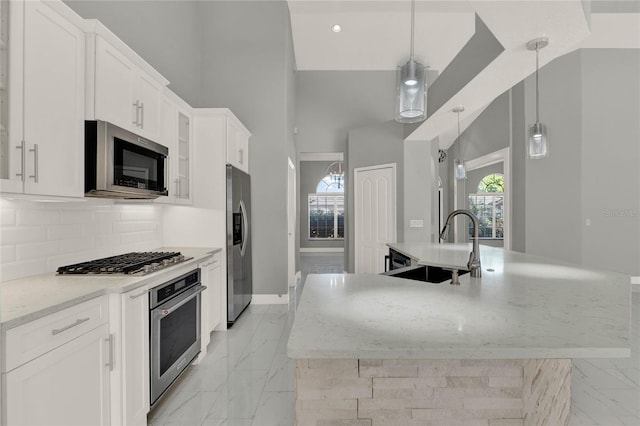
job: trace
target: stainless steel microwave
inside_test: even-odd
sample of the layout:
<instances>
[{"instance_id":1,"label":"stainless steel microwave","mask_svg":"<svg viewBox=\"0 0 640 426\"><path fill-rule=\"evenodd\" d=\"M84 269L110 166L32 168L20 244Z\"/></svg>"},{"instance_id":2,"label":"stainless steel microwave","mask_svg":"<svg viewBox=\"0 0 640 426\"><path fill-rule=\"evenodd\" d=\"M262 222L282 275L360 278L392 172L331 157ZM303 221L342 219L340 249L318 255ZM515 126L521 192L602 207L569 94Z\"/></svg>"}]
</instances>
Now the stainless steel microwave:
<instances>
[{"instance_id":1,"label":"stainless steel microwave","mask_svg":"<svg viewBox=\"0 0 640 426\"><path fill-rule=\"evenodd\" d=\"M168 148L155 142L143 138L126 130L107 122L99 121L85 121L85 196L90 197L138 199L150 199L168 195L167 186L167 166Z\"/></svg>"}]
</instances>

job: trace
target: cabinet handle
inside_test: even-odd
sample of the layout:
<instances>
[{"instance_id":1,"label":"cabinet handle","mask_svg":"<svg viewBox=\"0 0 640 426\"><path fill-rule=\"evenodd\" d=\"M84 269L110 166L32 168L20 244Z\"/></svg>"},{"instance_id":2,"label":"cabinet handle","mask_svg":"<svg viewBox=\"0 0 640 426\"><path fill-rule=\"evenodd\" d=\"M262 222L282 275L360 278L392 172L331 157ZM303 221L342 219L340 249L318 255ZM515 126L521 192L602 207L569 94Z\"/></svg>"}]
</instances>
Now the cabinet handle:
<instances>
[{"instance_id":1,"label":"cabinet handle","mask_svg":"<svg viewBox=\"0 0 640 426\"><path fill-rule=\"evenodd\" d=\"M20 145L16 146L16 149L20 149L21 151L21 171L20 173L16 173L16 177L17 176L21 177L21 179L24 183L25 177L24 178L25 162L25 142L26 141L22 140Z\"/></svg>"},{"instance_id":2,"label":"cabinet handle","mask_svg":"<svg viewBox=\"0 0 640 426\"><path fill-rule=\"evenodd\" d=\"M140 117L141 115L140 122L140 128L143 129L144 129L144 103L142 102L140 102L140 108L141 112Z\"/></svg>"},{"instance_id":3,"label":"cabinet handle","mask_svg":"<svg viewBox=\"0 0 640 426\"><path fill-rule=\"evenodd\" d=\"M108 366L110 371L114 371L114 335L110 334L108 338L106 339L105 340L109 346L109 362L104 365Z\"/></svg>"},{"instance_id":4,"label":"cabinet handle","mask_svg":"<svg viewBox=\"0 0 640 426\"><path fill-rule=\"evenodd\" d=\"M180 178L176 178L178 179L175 179L176 187L176 193L175 197L177 198L181 198L181 191L180 182Z\"/></svg>"},{"instance_id":5,"label":"cabinet handle","mask_svg":"<svg viewBox=\"0 0 640 426\"><path fill-rule=\"evenodd\" d=\"M136 295L132 295L128 297L130 297L130 299L135 299L142 296L147 294L151 292L152 291L150 288L149 290L143 291L143 292Z\"/></svg>"},{"instance_id":6,"label":"cabinet handle","mask_svg":"<svg viewBox=\"0 0 640 426\"><path fill-rule=\"evenodd\" d=\"M243 149L239 149L237 159L239 164L244 164L243 157L244 157L243 154L244 154Z\"/></svg>"},{"instance_id":7,"label":"cabinet handle","mask_svg":"<svg viewBox=\"0 0 640 426\"><path fill-rule=\"evenodd\" d=\"M29 149L29 152L33 152L34 154L34 174L28 177L33 178L35 183L38 183L38 144L34 144L34 148L33 149Z\"/></svg>"},{"instance_id":8,"label":"cabinet handle","mask_svg":"<svg viewBox=\"0 0 640 426\"><path fill-rule=\"evenodd\" d=\"M139 127L140 125L140 120L139 116L140 110L139 101L136 100L136 102L132 104L135 109L135 119L132 123L136 125L136 127Z\"/></svg>"},{"instance_id":9,"label":"cabinet handle","mask_svg":"<svg viewBox=\"0 0 640 426\"><path fill-rule=\"evenodd\" d=\"M52 330L52 335L56 335L65 331L81 324L90 320L90 316L86 318L78 319L73 323L64 327L57 329Z\"/></svg>"}]
</instances>

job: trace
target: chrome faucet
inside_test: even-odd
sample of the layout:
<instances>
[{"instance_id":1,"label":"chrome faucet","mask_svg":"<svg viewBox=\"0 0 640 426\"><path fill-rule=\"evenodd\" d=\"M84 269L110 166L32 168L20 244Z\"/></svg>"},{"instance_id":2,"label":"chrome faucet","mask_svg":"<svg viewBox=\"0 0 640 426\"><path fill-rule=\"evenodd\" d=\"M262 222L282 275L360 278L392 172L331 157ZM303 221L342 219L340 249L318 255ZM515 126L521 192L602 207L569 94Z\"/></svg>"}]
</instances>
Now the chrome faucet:
<instances>
[{"instance_id":1,"label":"chrome faucet","mask_svg":"<svg viewBox=\"0 0 640 426\"><path fill-rule=\"evenodd\" d=\"M447 239L450 224L452 220L456 215L463 214L469 217L473 224L473 234L474 232L473 248L468 260L467 267L470 272L470 276L476 278L481 278L481 264L479 252L479 223L477 218L470 210L459 209L450 213L447 218L445 225L440 234L440 239L445 240Z\"/></svg>"}]
</instances>

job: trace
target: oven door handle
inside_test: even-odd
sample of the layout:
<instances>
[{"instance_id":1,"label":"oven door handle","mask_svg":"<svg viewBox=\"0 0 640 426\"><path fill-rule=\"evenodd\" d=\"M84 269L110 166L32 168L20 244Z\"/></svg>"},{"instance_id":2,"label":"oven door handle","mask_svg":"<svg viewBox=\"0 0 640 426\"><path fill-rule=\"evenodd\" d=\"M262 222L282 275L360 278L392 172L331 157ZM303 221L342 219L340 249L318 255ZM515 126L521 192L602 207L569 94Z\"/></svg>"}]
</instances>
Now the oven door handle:
<instances>
[{"instance_id":1,"label":"oven door handle","mask_svg":"<svg viewBox=\"0 0 640 426\"><path fill-rule=\"evenodd\" d=\"M160 311L162 316L165 316L170 314L188 302L208 287L200 285L192 288L181 295L174 300L172 300L163 305L161 305L153 309L155 311Z\"/></svg>"}]
</instances>

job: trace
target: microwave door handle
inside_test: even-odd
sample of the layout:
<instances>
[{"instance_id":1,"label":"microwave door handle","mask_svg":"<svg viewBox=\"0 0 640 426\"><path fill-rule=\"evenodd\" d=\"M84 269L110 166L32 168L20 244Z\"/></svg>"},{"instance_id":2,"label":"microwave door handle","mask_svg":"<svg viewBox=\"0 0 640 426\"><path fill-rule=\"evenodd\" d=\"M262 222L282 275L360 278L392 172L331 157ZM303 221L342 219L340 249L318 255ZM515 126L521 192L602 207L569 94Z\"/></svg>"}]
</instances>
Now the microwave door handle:
<instances>
[{"instance_id":1,"label":"microwave door handle","mask_svg":"<svg viewBox=\"0 0 640 426\"><path fill-rule=\"evenodd\" d=\"M240 212L242 219L243 223L241 247L241 255L244 256L246 249L247 236L249 231L249 224L248 220L246 207L243 201L244 200L240 200Z\"/></svg>"}]
</instances>

